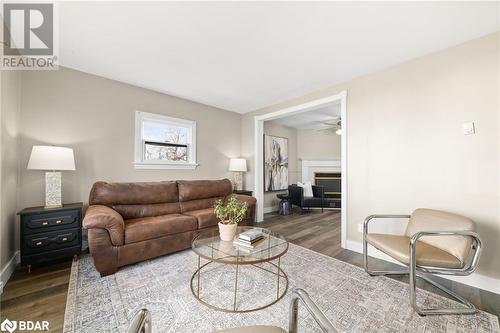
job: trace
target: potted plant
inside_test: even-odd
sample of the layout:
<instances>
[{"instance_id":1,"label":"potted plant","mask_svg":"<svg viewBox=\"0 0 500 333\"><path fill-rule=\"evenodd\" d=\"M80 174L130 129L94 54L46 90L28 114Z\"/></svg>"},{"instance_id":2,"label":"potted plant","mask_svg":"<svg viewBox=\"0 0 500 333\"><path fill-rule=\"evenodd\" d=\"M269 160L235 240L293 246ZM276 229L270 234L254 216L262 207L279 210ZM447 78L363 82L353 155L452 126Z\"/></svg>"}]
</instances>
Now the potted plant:
<instances>
[{"instance_id":1,"label":"potted plant","mask_svg":"<svg viewBox=\"0 0 500 333\"><path fill-rule=\"evenodd\" d=\"M221 199L216 200L214 204L214 212L216 216L220 221L218 224L220 237L222 241L232 241L236 233L238 223L242 222L245 219L248 207L246 202L240 203L237 200L235 196L230 196L225 204Z\"/></svg>"}]
</instances>

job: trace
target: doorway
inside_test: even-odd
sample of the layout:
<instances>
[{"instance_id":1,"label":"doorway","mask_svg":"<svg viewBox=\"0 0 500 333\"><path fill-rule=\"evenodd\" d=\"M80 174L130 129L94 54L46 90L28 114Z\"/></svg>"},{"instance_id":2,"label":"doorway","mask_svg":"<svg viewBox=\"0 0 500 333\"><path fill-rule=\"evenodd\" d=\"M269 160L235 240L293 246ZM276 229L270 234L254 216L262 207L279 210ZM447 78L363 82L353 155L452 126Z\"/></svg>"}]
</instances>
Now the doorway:
<instances>
[{"instance_id":1,"label":"doorway","mask_svg":"<svg viewBox=\"0 0 500 333\"><path fill-rule=\"evenodd\" d=\"M307 112L313 112L318 109L327 107L335 103L339 103L340 113L340 118L339 129L341 129L341 154L340 163L341 185L341 247L346 248L347 212L347 104L347 90L340 93L298 105L286 108L270 113L263 115L255 116L254 121L254 165L256 166L254 172L254 184L255 196L257 200L256 215L258 223L264 221L264 122L278 119L300 114L307 117Z\"/></svg>"}]
</instances>

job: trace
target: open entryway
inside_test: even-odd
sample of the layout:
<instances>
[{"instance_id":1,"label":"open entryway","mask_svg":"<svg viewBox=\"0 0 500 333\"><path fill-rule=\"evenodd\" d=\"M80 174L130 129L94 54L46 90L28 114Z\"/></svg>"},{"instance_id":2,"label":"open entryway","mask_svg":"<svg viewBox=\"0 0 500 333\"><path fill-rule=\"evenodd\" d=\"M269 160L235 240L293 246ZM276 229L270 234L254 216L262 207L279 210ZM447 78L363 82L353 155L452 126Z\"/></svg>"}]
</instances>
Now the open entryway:
<instances>
[{"instance_id":1,"label":"open entryway","mask_svg":"<svg viewBox=\"0 0 500 333\"><path fill-rule=\"evenodd\" d=\"M290 220L310 220L321 221L323 218L340 222L340 246L345 249L347 224L347 143L346 139L347 121L347 113L346 104L347 92L343 91L337 94L263 115L255 116L254 133L255 179L255 195L257 199L257 222L263 222L266 215L266 225L278 221L279 195L284 193L293 204L293 215L288 215ZM302 197L298 198L296 193L301 193ZM280 223L286 222L283 216Z\"/></svg>"}]
</instances>

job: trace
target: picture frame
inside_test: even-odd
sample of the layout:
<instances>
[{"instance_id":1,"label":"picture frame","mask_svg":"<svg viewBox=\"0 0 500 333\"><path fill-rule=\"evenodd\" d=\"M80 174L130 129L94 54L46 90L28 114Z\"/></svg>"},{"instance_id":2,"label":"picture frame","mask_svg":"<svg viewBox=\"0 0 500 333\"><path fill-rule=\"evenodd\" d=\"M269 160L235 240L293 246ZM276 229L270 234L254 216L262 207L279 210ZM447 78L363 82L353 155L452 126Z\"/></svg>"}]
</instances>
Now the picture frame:
<instances>
[{"instance_id":1,"label":"picture frame","mask_svg":"<svg viewBox=\"0 0 500 333\"><path fill-rule=\"evenodd\" d=\"M264 147L263 151L264 155L264 191L267 192L279 191L288 189L288 138L270 135L264 135Z\"/></svg>"}]
</instances>

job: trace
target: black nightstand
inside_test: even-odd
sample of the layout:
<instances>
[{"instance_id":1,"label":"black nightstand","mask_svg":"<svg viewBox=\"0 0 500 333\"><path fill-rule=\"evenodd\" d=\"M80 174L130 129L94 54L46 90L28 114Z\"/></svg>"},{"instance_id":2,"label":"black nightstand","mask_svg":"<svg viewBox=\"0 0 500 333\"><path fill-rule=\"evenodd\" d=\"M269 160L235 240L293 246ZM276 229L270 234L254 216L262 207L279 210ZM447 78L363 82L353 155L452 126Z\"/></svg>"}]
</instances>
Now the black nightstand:
<instances>
[{"instance_id":1,"label":"black nightstand","mask_svg":"<svg viewBox=\"0 0 500 333\"><path fill-rule=\"evenodd\" d=\"M82 244L82 203L65 204L58 208L52 208L36 207L26 208L19 212L21 223L21 265L27 265L29 272L32 264L38 264L61 258L75 256L80 253Z\"/></svg>"},{"instance_id":2,"label":"black nightstand","mask_svg":"<svg viewBox=\"0 0 500 333\"><path fill-rule=\"evenodd\" d=\"M252 196L253 192L254 191L244 190L234 190L233 193L236 194L251 196Z\"/></svg>"}]
</instances>

